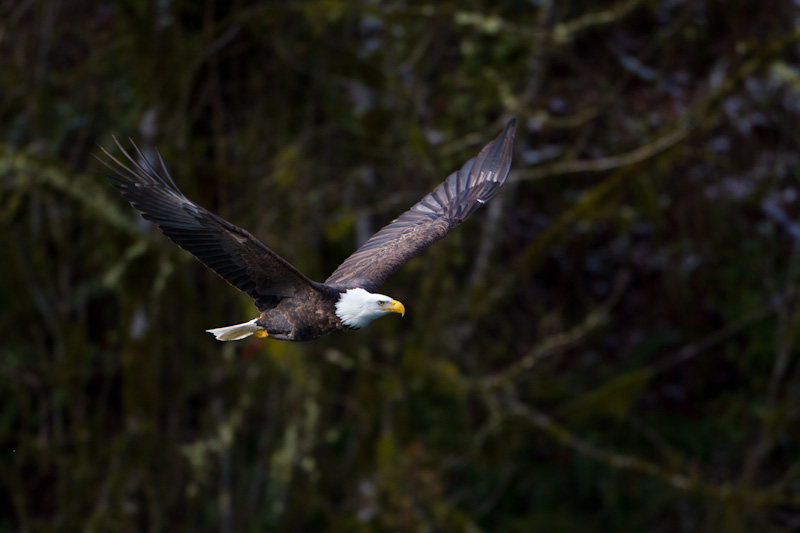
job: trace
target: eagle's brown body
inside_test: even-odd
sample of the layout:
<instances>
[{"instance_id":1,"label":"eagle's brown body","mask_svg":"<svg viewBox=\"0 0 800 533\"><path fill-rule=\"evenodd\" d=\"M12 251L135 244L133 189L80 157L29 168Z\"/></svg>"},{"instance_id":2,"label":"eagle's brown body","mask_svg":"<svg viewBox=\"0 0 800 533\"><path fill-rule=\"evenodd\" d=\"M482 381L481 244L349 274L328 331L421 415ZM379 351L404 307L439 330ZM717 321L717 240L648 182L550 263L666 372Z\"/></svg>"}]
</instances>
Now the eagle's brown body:
<instances>
[{"instance_id":1,"label":"eagle's brown body","mask_svg":"<svg viewBox=\"0 0 800 533\"><path fill-rule=\"evenodd\" d=\"M309 341L338 331L352 329L344 324L335 312L335 304L339 296L339 291L319 293L308 300L299 300L292 298L286 298L281 300L276 307L263 311L255 324L264 328L270 337L278 340L299 341Z\"/></svg>"},{"instance_id":2,"label":"eagle's brown body","mask_svg":"<svg viewBox=\"0 0 800 533\"><path fill-rule=\"evenodd\" d=\"M341 330L358 328L377 317L376 312L405 312L401 304L384 296L371 293L412 257L443 237L479 207L494 196L506 181L511 161L515 129L513 119L499 136L414 206L374 235L339 266L324 284L312 281L246 231L222 219L186 198L176 186L161 159L161 172L144 158L136 147L137 161L118 144L131 166L104 151L111 161L100 160L116 174L109 176L125 198L147 219L156 223L166 236L188 251L230 283L253 298L262 316L248 323L211 330L221 340L236 340L253 334L291 341L306 341ZM340 311L343 295L355 290L357 298ZM368 305L384 305L370 314ZM363 299L364 313L358 308ZM350 313L343 321L341 312Z\"/></svg>"}]
</instances>

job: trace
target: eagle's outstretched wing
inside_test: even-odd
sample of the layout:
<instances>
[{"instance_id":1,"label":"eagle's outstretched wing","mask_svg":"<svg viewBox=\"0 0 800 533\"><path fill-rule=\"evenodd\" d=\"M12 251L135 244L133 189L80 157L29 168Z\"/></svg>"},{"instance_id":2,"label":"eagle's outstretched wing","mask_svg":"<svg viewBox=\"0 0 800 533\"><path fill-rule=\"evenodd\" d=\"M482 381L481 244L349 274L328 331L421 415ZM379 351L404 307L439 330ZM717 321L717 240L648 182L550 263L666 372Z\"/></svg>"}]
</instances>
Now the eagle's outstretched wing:
<instances>
[{"instance_id":1,"label":"eagle's outstretched wing","mask_svg":"<svg viewBox=\"0 0 800 533\"><path fill-rule=\"evenodd\" d=\"M176 186L159 155L162 174L148 161L134 144L139 160L134 159L115 138L118 147L131 164L123 163L101 147L108 159L97 158L115 174L106 174L122 194L145 218L157 224L164 234L181 247L188 251L230 283L253 298L260 311L274 307L282 297L293 297L321 290L321 286L308 278L246 231L213 214L185 197Z\"/></svg>"},{"instance_id":2,"label":"eagle's outstretched wing","mask_svg":"<svg viewBox=\"0 0 800 533\"><path fill-rule=\"evenodd\" d=\"M410 209L375 234L341 264L324 283L344 287L361 287L373 291L410 259L441 238L462 222L480 206L492 198L506 181L510 167L515 133L515 120L511 120L501 134L481 150L477 157L470 160Z\"/></svg>"}]
</instances>

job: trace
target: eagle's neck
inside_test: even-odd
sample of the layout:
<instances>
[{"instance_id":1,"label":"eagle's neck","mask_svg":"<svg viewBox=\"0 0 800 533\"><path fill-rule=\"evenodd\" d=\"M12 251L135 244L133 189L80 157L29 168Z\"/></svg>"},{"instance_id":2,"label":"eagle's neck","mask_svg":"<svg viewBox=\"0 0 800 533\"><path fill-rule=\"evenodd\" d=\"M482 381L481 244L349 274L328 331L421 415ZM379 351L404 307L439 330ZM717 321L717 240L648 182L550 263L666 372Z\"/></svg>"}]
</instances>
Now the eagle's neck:
<instances>
[{"instance_id":1,"label":"eagle's neck","mask_svg":"<svg viewBox=\"0 0 800 533\"><path fill-rule=\"evenodd\" d=\"M350 289L340 294L339 299L335 305L337 317L347 326L354 329L358 329L367 325L374 320L385 314L377 310L373 305L377 296L361 288Z\"/></svg>"}]
</instances>

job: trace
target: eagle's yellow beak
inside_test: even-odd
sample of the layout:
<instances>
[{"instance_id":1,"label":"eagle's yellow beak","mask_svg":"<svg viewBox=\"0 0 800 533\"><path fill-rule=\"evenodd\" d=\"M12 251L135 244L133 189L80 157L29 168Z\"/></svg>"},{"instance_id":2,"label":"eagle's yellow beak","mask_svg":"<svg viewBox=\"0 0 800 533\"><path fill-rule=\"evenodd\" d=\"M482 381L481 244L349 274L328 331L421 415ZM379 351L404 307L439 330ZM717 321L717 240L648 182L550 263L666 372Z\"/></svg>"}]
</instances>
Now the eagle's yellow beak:
<instances>
[{"instance_id":1,"label":"eagle's yellow beak","mask_svg":"<svg viewBox=\"0 0 800 533\"><path fill-rule=\"evenodd\" d=\"M385 308L387 311L397 313L402 315L400 316L404 316L405 310L404 305L400 302L396 300L392 300Z\"/></svg>"}]
</instances>

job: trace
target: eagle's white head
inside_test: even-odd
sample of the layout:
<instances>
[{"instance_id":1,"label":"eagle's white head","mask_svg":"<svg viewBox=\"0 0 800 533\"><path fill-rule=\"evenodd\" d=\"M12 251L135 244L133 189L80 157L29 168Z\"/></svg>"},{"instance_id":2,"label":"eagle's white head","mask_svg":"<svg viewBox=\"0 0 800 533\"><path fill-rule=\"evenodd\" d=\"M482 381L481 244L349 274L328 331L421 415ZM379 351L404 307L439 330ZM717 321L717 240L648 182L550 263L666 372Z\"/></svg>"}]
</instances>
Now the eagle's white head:
<instances>
[{"instance_id":1,"label":"eagle's white head","mask_svg":"<svg viewBox=\"0 0 800 533\"><path fill-rule=\"evenodd\" d=\"M371 293L361 288L355 288L342 292L336 304L336 314L345 325L355 329L362 328L374 320L389 313L399 313L403 317L405 310L403 304L385 295Z\"/></svg>"}]
</instances>

